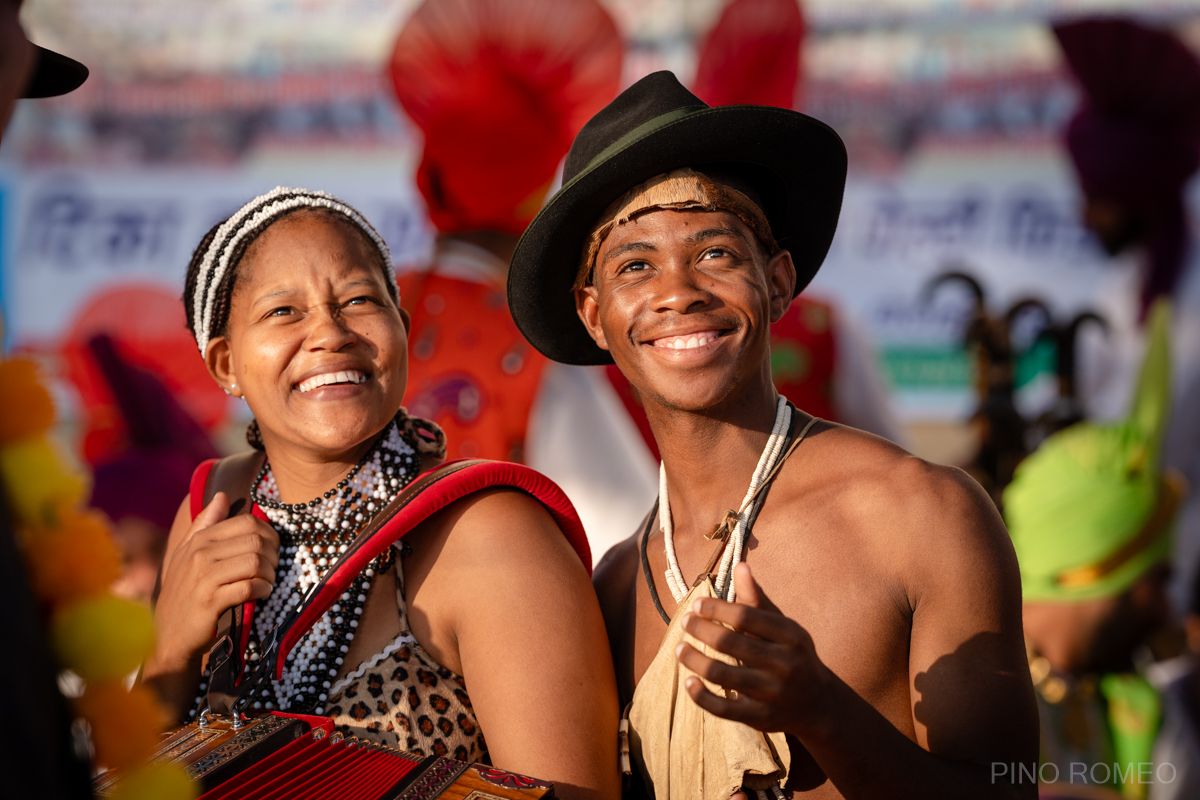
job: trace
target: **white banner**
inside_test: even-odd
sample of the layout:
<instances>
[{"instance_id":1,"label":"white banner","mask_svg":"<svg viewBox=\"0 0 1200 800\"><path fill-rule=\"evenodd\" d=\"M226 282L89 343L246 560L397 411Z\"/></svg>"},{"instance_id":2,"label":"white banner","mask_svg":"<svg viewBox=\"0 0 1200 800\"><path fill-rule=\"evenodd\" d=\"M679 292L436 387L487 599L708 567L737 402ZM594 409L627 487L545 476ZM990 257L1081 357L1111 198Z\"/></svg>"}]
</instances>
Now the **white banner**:
<instances>
[{"instance_id":1,"label":"white banner","mask_svg":"<svg viewBox=\"0 0 1200 800\"><path fill-rule=\"evenodd\" d=\"M993 312L1001 313L1024 296L1042 299L1064 320L1101 302L1130 272L1101 253L1078 225L1077 198L1069 168L1052 148L1042 147L1032 155L989 151L915 160L909 168L889 179L852 179L848 185L837 238L812 290L837 301L872 332L901 414L907 418L958 419L971 408L970 365L959 344L966 308L962 295L949 288L929 303L921 291L937 273L951 269L973 273L984 287ZM0 235L0 301L4 310L6 347L52 353L83 307L100 292L122 285L153 285L178 297L192 251L208 228L251 197L282 183L329 190L355 205L379 227L400 263L422 259L432 238L411 183L411 167L400 159L371 170L351 161L345 169L292 164L268 174L205 171L26 170L0 175L4 225ZM1020 382L1033 387L1032 375L1048 364L1023 365Z\"/></svg>"}]
</instances>

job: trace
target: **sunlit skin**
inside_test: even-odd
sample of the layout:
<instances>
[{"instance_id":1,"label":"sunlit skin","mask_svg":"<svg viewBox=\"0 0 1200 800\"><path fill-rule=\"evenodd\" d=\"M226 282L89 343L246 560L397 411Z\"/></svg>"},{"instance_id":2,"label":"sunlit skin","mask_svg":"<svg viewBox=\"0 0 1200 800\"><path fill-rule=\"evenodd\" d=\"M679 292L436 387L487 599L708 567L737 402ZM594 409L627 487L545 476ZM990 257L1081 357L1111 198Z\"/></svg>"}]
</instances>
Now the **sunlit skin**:
<instances>
[{"instance_id":1,"label":"sunlit skin","mask_svg":"<svg viewBox=\"0 0 1200 800\"><path fill-rule=\"evenodd\" d=\"M1151 568L1131 587L1119 596L1093 599L1079 602L1026 602L1023 607L1024 629L1026 637L1035 651L1046 658L1055 670L1069 674L1133 671L1132 656L1135 648L1171 621L1167 587L1171 572L1166 563Z\"/></svg>"},{"instance_id":2,"label":"sunlit skin","mask_svg":"<svg viewBox=\"0 0 1200 800\"><path fill-rule=\"evenodd\" d=\"M404 557L405 595L413 635L437 662L464 677L494 766L555 782L560 797L611 800L619 795L616 746L617 698L603 621L585 569L548 512L527 494L494 489L472 495L447 507L406 535L413 554ZM284 502L303 502L333 487L372 444L399 409L405 388L407 316L390 300L380 267L372 260L370 246L354 228L320 214L301 212L269 227L242 260L226 333L209 344L206 361L217 384L245 400L254 412ZM192 521L188 498L181 504L168 544L155 616L160 638L143 674L175 714L184 715L196 693L203 655L210 648L216 620L226 607L269 595L278 558L278 537L269 525L245 513L228 520L229 499L221 493ZM395 640L400 631L394 574L376 576L341 672L348 672ZM366 376L364 382L331 384L302 393L301 384L316 374L351 370Z\"/></svg>"},{"instance_id":3,"label":"sunlit skin","mask_svg":"<svg viewBox=\"0 0 1200 800\"><path fill-rule=\"evenodd\" d=\"M1010 542L993 504L962 471L928 464L876 436L820 422L778 474L747 543L747 562L736 567L737 604L703 600L682 622L689 634L743 662L740 666L723 665L685 644L676 654L683 666L739 694L734 700L712 694L694 676L685 683L694 701L712 713L788 735L793 762L787 788L798 796L869 798L1032 798L1037 787L991 781L990 763L1037 760L1037 718L1021 634L1019 575ZM788 252L768 253L735 214L656 209L615 228L599 248L593 283L575 293L578 314L596 343L607 350L642 398L667 472L678 562L689 583L702 570L715 545L705 537L727 510L738 506L773 425L776 397L769 375L769 325L786 311L797 278ZM612 644L622 702L628 702L666 632L642 576L636 535L606 553L594 576ZM654 531L646 551L666 613L677 609L662 577L666 567L661 530ZM680 334L691 347L681 350L663 346Z\"/></svg>"}]
</instances>

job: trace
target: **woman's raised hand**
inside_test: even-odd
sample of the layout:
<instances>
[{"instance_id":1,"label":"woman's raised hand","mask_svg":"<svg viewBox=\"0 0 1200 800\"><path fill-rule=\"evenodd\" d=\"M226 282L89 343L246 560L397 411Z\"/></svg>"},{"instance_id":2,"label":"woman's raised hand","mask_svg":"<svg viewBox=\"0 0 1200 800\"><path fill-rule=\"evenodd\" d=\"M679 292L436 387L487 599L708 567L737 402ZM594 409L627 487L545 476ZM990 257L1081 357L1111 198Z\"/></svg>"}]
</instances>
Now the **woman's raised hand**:
<instances>
[{"instance_id":1,"label":"woman's raised hand","mask_svg":"<svg viewBox=\"0 0 1200 800\"><path fill-rule=\"evenodd\" d=\"M163 568L160 592L155 609L157 640L155 651L144 670L145 679L155 684L164 701L173 706L187 705L198 678L200 660L211 645L219 615L230 607L267 597L272 590L278 560L279 536L269 524L249 514L240 514L227 519L231 502L223 492L219 492L191 523L177 544L169 549Z\"/></svg>"}]
</instances>

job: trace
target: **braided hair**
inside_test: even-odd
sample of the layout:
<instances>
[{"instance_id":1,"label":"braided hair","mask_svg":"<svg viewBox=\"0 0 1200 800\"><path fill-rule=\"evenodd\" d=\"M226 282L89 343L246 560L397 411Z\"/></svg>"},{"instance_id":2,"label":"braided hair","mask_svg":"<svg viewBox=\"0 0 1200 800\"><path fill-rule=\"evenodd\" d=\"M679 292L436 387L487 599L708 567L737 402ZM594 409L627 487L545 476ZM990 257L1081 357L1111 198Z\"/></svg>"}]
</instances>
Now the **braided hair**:
<instances>
[{"instance_id":1,"label":"braided hair","mask_svg":"<svg viewBox=\"0 0 1200 800\"><path fill-rule=\"evenodd\" d=\"M252 200L208 231L196 249L189 264L183 296L187 323L203 358L210 339L225 335L240 263L249 249L265 230L280 220L302 211L318 213L349 225L359 233L370 246L374 261L383 274L389 295L399 308L399 300L389 249L379 233L356 209L327 193L278 186L272 191Z\"/></svg>"}]
</instances>

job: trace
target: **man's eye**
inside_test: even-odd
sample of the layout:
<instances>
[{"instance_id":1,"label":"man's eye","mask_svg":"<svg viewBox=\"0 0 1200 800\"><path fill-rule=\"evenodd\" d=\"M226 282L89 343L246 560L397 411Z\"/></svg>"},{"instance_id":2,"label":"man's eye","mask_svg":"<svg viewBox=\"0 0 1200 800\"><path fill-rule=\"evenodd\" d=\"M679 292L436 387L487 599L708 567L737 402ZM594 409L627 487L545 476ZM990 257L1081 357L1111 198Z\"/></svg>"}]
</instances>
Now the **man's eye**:
<instances>
[{"instance_id":1,"label":"man's eye","mask_svg":"<svg viewBox=\"0 0 1200 800\"><path fill-rule=\"evenodd\" d=\"M706 251L701 258L708 259L724 257L730 255L730 253L726 248L720 247L716 247Z\"/></svg>"},{"instance_id":2,"label":"man's eye","mask_svg":"<svg viewBox=\"0 0 1200 800\"><path fill-rule=\"evenodd\" d=\"M649 264L644 261L632 261L622 266L620 272L640 272L649 269Z\"/></svg>"},{"instance_id":3,"label":"man's eye","mask_svg":"<svg viewBox=\"0 0 1200 800\"><path fill-rule=\"evenodd\" d=\"M360 306L375 303L375 298L368 296L360 296L347 301L344 305L349 306Z\"/></svg>"}]
</instances>

